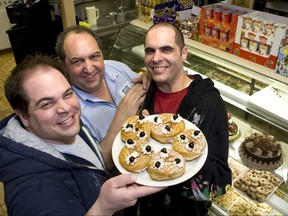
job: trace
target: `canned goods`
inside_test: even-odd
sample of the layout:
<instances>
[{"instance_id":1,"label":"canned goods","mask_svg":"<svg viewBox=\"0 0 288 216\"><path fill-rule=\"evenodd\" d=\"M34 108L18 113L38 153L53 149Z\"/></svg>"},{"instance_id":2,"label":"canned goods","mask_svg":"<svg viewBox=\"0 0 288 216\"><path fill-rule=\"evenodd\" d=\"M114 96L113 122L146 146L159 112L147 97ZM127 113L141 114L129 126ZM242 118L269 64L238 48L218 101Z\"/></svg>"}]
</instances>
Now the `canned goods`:
<instances>
[{"instance_id":1,"label":"canned goods","mask_svg":"<svg viewBox=\"0 0 288 216\"><path fill-rule=\"evenodd\" d=\"M240 16L240 13L236 12L232 12L231 17L231 23L235 23L237 25L238 16Z\"/></svg>"},{"instance_id":2,"label":"canned goods","mask_svg":"<svg viewBox=\"0 0 288 216\"><path fill-rule=\"evenodd\" d=\"M251 29L252 19L251 17L243 17L243 20L242 29L246 30L250 30Z\"/></svg>"},{"instance_id":3,"label":"canned goods","mask_svg":"<svg viewBox=\"0 0 288 216\"><path fill-rule=\"evenodd\" d=\"M259 42L255 41L250 40L248 44L248 50L254 53L257 51L258 47L258 43Z\"/></svg>"},{"instance_id":4,"label":"canned goods","mask_svg":"<svg viewBox=\"0 0 288 216\"><path fill-rule=\"evenodd\" d=\"M256 18L252 20L251 30L255 33L259 33L261 28L262 22L263 20L260 18Z\"/></svg>"},{"instance_id":5,"label":"canned goods","mask_svg":"<svg viewBox=\"0 0 288 216\"><path fill-rule=\"evenodd\" d=\"M261 33L267 36L272 36L273 33L274 23L273 21L263 21L261 29Z\"/></svg>"},{"instance_id":6,"label":"canned goods","mask_svg":"<svg viewBox=\"0 0 288 216\"><path fill-rule=\"evenodd\" d=\"M215 39L219 39L219 30L214 28L212 30L212 38Z\"/></svg>"},{"instance_id":7,"label":"canned goods","mask_svg":"<svg viewBox=\"0 0 288 216\"><path fill-rule=\"evenodd\" d=\"M247 49L248 47L248 41L249 43L248 39L244 38L241 38L240 43L240 47L243 49Z\"/></svg>"},{"instance_id":8,"label":"canned goods","mask_svg":"<svg viewBox=\"0 0 288 216\"><path fill-rule=\"evenodd\" d=\"M227 24L229 24L231 20L231 15L230 11L226 11L222 12L222 23Z\"/></svg>"},{"instance_id":9,"label":"canned goods","mask_svg":"<svg viewBox=\"0 0 288 216\"><path fill-rule=\"evenodd\" d=\"M205 32L206 37L207 36L211 36L212 30L212 28L205 26L205 31L204 29Z\"/></svg>"},{"instance_id":10,"label":"canned goods","mask_svg":"<svg viewBox=\"0 0 288 216\"><path fill-rule=\"evenodd\" d=\"M211 7L206 7L205 10L205 15L206 19L212 19L213 17L213 8Z\"/></svg>"},{"instance_id":11,"label":"canned goods","mask_svg":"<svg viewBox=\"0 0 288 216\"><path fill-rule=\"evenodd\" d=\"M270 46L262 43L259 43L258 53L263 56L268 56L270 51Z\"/></svg>"},{"instance_id":12,"label":"canned goods","mask_svg":"<svg viewBox=\"0 0 288 216\"><path fill-rule=\"evenodd\" d=\"M222 18L222 13L221 9L217 8L215 9L214 10L213 15L213 19L218 22L221 22Z\"/></svg>"},{"instance_id":13,"label":"canned goods","mask_svg":"<svg viewBox=\"0 0 288 216\"><path fill-rule=\"evenodd\" d=\"M223 31L220 31L220 41L223 42L227 42L228 40L228 33Z\"/></svg>"}]
</instances>

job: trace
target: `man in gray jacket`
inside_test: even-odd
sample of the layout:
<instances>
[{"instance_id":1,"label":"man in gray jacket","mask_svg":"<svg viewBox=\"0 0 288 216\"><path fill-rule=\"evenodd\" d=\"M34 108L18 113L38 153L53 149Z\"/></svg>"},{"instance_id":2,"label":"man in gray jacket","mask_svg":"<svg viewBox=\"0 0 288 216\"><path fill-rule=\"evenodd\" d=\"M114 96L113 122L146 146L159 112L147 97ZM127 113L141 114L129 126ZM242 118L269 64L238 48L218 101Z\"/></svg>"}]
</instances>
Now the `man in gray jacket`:
<instances>
[{"instance_id":1,"label":"man in gray jacket","mask_svg":"<svg viewBox=\"0 0 288 216\"><path fill-rule=\"evenodd\" d=\"M38 55L28 57L14 69L5 83L5 95L16 114L11 115L0 122L0 181L4 182L5 202L9 216L10 215L111 215L124 208L134 205L138 197L153 193L163 189L136 185L136 177L132 175L122 175L111 178L106 170L106 157L102 153L102 146L96 144L89 133L80 123L80 104L71 86L65 77L65 71L57 62L46 56Z\"/></svg>"}]
</instances>

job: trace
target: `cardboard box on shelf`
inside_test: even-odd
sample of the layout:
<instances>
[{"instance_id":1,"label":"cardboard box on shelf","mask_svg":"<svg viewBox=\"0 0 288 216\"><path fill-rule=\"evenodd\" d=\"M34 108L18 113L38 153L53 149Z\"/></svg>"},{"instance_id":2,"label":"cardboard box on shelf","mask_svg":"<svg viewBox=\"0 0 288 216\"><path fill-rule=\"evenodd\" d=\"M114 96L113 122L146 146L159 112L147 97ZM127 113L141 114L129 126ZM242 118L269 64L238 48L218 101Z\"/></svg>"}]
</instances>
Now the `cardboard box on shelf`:
<instances>
[{"instance_id":1,"label":"cardboard box on shelf","mask_svg":"<svg viewBox=\"0 0 288 216\"><path fill-rule=\"evenodd\" d=\"M191 11L191 8L195 5L199 6L198 5L202 4L202 0L176 0L172 1L166 0L162 1L156 0L153 0L149 1L142 1L140 2L138 7L139 19L142 21L149 23L151 22L151 24L161 22L169 22L175 24L176 21L178 16L178 12L183 11Z\"/></svg>"},{"instance_id":2,"label":"cardboard box on shelf","mask_svg":"<svg viewBox=\"0 0 288 216\"><path fill-rule=\"evenodd\" d=\"M288 44L288 27L286 24L288 23L288 19L284 17L279 16L258 11L257 11L243 15L238 18L237 31L235 38L234 50L234 54L238 55L243 58L247 59L254 62L272 69L275 69L278 55L280 48Z\"/></svg>"},{"instance_id":3,"label":"cardboard box on shelf","mask_svg":"<svg viewBox=\"0 0 288 216\"><path fill-rule=\"evenodd\" d=\"M243 14L254 11L253 10L245 8L223 3L216 3L218 4L207 5L201 7L201 11L199 27L199 41L202 43L233 54L233 46L235 38L237 27L238 17Z\"/></svg>"}]
</instances>

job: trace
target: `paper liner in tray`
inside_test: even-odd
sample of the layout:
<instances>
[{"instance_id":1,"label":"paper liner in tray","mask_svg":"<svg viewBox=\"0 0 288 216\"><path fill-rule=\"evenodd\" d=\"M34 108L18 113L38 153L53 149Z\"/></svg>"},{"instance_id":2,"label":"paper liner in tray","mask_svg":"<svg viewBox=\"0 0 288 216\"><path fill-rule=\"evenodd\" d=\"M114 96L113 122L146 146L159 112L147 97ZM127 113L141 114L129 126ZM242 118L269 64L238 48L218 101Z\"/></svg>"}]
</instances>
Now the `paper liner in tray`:
<instances>
[{"instance_id":1,"label":"paper liner in tray","mask_svg":"<svg viewBox=\"0 0 288 216\"><path fill-rule=\"evenodd\" d=\"M246 170L247 170L247 167L242 164L236 160L230 157L228 159L228 164L232 172L232 181L234 180Z\"/></svg>"},{"instance_id":2,"label":"paper liner in tray","mask_svg":"<svg viewBox=\"0 0 288 216\"><path fill-rule=\"evenodd\" d=\"M283 181L278 178L274 176L271 172L265 171L258 171L250 169L248 169L241 175L237 177L233 183L233 186L240 192L257 203L262 203L266 201L269 197L277 188L281 183Z\"/></svg>"},{"instance_id":3,"label":"paper liner in tray","mask_svg":"<svg viewBox=\"0 0 288 216\"><path fill-rule=\"evenodd\" d=\"M253 215L268 215L272 212L273 208L269 205L265 203L256 203L250 199L246 197L241 195L234 187L231 187L227 192L226 194L219 197L214 200L214 203L225 211L230 213L232 215L248 215L253 213Z\"/></svg>"}]
</instances>

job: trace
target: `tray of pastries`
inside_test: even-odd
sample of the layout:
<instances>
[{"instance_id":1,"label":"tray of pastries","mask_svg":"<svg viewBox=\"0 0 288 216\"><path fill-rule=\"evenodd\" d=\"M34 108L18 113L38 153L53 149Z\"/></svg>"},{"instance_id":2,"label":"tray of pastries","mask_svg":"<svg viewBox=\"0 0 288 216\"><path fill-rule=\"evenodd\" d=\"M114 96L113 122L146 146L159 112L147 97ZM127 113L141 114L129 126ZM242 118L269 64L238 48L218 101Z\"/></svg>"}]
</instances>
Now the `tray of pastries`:
<instances>
[{"instance_id":1,"label":"tray of pastries","mask_svg":"<svg viewBox=\"0 0 288 216\"><path fill-rule=\"evenodd\" d=\"M258 171L250 169L248 169L241 175L237 177L233 183L233 186L243 194L251 199L257 203L261 203L265 202L270 195L275 191L282 181L276 177L271 173L267 171Z\"/></svg>"},{"instance_id":2,"label":"tray of pastries","mask_svg":"<svg viewBox=\"0 0 288 216\"><path fill-rule=\"evenodd\" d=\"M241 196L238 197L238 198L229 209L228 212L231 216L247 215L248 216L258 216L269 215L272 210L273 210L272 207L265 203L261 204L256 204L252 201Z\"/></svg>"},{"instance_id":3,"label":"tray of pastries","mask_svg":"<svg viewBox=\"0 0 288 216\"><path fill-rule=\"evenodd\" d=\"M227 211L230 207L236 200L239 197L240 193L232 187L226 192L227 193L223 195L218 197L214 200L215 205L216 204L223 209Z\"/></svg>"}]
</instances>

